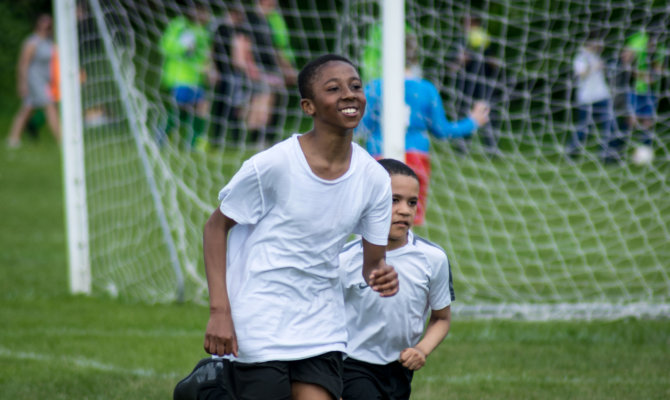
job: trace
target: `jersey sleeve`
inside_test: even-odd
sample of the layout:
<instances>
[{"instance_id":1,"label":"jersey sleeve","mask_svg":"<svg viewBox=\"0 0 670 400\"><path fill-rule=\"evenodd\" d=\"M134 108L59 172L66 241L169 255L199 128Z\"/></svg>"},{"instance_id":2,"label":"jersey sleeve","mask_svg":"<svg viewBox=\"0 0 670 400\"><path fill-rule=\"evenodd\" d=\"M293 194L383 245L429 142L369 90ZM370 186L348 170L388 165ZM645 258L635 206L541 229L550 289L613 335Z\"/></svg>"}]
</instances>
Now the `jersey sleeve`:
<instances>
[{"instance_id":1,"label":"jersey sleeve","mask_svg":"<svg viewBox=\"0 0 670 400\"><path fill-rule=\"evenodd\" d=\"M376 194L365 211L356 229L356 233L361 234L365 240L375 245L380 245L385 246L388 242L388 235L390 227L392 206L392 197L390 177L386 171L378 164L380 172L377 172L379 177L371 192Z\"/></svg>"},{"instance_id":2,"label":"jersey sleeve","mask_svg":"<svg viewBox=\"0 0 670 400\"><path fill-rule=\"evenodd\" d=\"M455 295L451 271L450 264L446 256L444 256L436 267L433 274L430 279L429 298L429 304L432 310L440 310L450 305L455 299Z\"/></svg>"},{"instance_id":3,"label":"jersey sleeve","mask_svg":"<svg viewBox=\"0 0 670 400\"><path fill-rule=\"evenodd\" d=\"M219 208L222 213L235 221L239 224L256 224L264 212L264 198L260 182L260 178L253 159L244 162L240 169L233 177L230 181L219 193L218 198L220 202Z\"/></svg>"},{"instance_id":4,"label":"jersey sleeve","mask_svg":"<svg viewBox=\"0 0 670 400\"><path fill-rule=\"evenodd\" d=\"M456 122L452 122L447 119L444 110L443 104L439 93L433 84L424 80L422 87L422 91L429 102L427 111L428 117L426 120L427 126L432 134L441 139L469 136L473 131L477 129L477 123L471 118L465 118Z\"/></svg>"},{"instance_id":5,"label":"jersey sleeve","mask_svg":"<svg viewBox=\"0 0 670 400\"><path fill-rule=\"evenodd\" d=\"M362 277L361 270L363 264L362 257L362 245L360 239L353 240L355 241L347 243L339 254L339 266L338 271L340 278L340 283L343 290L346 290L350 287L355 284L356 277Z\"/></svg>"}]
</instances>

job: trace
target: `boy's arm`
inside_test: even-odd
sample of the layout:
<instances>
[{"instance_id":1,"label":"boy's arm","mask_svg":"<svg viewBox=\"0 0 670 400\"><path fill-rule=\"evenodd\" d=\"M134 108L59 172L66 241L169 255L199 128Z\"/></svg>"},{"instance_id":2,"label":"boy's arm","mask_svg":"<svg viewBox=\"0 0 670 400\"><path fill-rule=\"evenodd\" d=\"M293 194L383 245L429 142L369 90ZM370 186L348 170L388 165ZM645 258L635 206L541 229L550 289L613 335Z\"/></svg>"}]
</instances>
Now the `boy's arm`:
<instances>
[{"instance_id":1,"label":"boy's arm","mask_svg":"<svg viewBox=\"0 0 670 400\"><path fill-rule=\"evenodd\" d=\"M451 315L450 306L437 310L432 310L426 331L424 336L415 347L404 349L400 354L399 361L404 366L411 370L417 370L425 365L426 359L431 352L442 342L449 332Z\"/></svg>"},{"instance_id":2,"label":"boy's arm","mask_svg":"<svg viewBox=\"0 0 670 400\"><path fill-rule=\"evenodd\" d=\"M209 292L210 310L210 315L205 334L204 349L208 354L225 355L231 354L238 356L238 346L233 323L226 281L226 269L227 239L230 229L236 225L235 221L227 217L217 208L211 215L205 225L203 239L203 246L205 266Z\"/></svg>"},{"instance_id":3,"label":"boy's arm","mask_svg":"<svg viewBox=\"0 0 670 400\"><path fill-rule=\"evenodd\" d=\"M449 121L446 117L442 101L438 91L433 84L426 81L421 87L422 91L421 95L425 98L429 99L429 111L426 119L428 128L433 135L440 139L457 138L470 136L478 127L476 119L468 117L455 122Z\"/></svg>"},{"instance_id":4,"label":"boy's arm","mask_svg":"<svg viewBox=\"0 0 670 400\"><path fill-rule=\"evenodd\" d=\"M381 297L389 297L395 295L399 289L397 273L392 266L385 263L385 246L375 245L362 238L363 248L363 275L364 279L373 290L380 293Z\"/></svg>"}]
</instances>

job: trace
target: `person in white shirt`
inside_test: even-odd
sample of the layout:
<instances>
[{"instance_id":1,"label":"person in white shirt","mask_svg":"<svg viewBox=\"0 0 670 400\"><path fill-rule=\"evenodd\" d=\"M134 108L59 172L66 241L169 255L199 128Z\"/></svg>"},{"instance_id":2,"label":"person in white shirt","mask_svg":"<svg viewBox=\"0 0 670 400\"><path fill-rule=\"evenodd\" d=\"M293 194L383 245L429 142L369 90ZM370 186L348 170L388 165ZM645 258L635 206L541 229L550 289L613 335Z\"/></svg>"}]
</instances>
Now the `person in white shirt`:
<instances>
[{"instance_id":1,"label":"person in white shirt","mask_svg":"<svg viewBox=\"0 0 670 400\"><path fill-rule=\"evenodd\" d=\"M340 276L345 299L347 330L349 336L344 364L344 387L343 400L394 399L409 399L413 372L423 367L429 354L442 342L449 332L451 316L450 305L455 298L449 262L446 254L440 247L413 234L411 230L417 208L419 193L419 180L414 171L401 161L383 158L380 162L389 173L392 181L393 203L392 221L386 253L387 262L394 266L401 282L401 290L391 299L381 299L368 286L358 271L364 258L362 240L356 240L347 244L340 255ZM428 323L424 333L425 322L428 318Z\"/></svg>"},{"instance_id":2,"label":"person in white shirt","mask_svg":"<svg viewBox=\"0 0 670 400\"><path fill-rule=\"evenodd\" d=\"M391 216L391 192L389 175L364 149L352 142L353 131L363 116L366 101L358 71L348 59L337 55L325 55L309 62L298 75L302 110L313 118L313 129L303 135L297 134L246 161L219 194L220 205L211 215L204 228L204 257L210 300L210 315L205 334L204 348L209 354L230 356L230 390L241 399L339 399L342 391L342 357L347 341L343 298L338 276L339 254L351 233L361 234L364 258L358 269L361 279L382 297L390 297L398 293L398 274L384 261Z\"/></svg>"},{"instance_id":3,"label":"person in white shirt","mask_svg":"<svg viewBox=\"0 0 670 400\"><path fill-rule=\"evenodd\" d=\"M614 118L610 90L605 78L605 65L600 56L602 49L602 42L593 33L582 48L581 47L573 62L573 70L577 80L577 94L578 118L576 130L573 134L567 150L568 156L573 157L578 156L582 152L586 136L590 129L590 125L598 125L600 140L603 161L615 161L619 156L611 145L616 140L613 136L614 130Z\"/></svg>"}]
</instances>

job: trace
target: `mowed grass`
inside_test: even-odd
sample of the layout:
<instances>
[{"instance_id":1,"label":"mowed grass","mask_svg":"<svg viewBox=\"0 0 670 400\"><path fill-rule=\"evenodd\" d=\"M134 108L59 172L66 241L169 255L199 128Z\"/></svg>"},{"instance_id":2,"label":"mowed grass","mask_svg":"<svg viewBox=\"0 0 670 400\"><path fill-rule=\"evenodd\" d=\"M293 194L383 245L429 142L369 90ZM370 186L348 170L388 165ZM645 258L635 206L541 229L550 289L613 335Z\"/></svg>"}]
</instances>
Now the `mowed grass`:
<instances>
[{"instance_id":1,"label":"mowed grass","mask_svg":"<svg viewBox=\"0 0 670 400\"><path fill-rule=\"evenodd\" d=\"M27 141L17 150L0 149L0 202L1 206L0 255L0 399L170 399L175 385L203 355L202 338L207 319L207 307L190 304L149 305L102 298L72 296L68 293L60 152L51 138L44 135L38 143ZM601 322L568 322L476 321L455 319L449 337L429 359L425 368L415 374L413 399L670 399L670 320L641 320L631 319Z\"/></svg>"}]
</instances>

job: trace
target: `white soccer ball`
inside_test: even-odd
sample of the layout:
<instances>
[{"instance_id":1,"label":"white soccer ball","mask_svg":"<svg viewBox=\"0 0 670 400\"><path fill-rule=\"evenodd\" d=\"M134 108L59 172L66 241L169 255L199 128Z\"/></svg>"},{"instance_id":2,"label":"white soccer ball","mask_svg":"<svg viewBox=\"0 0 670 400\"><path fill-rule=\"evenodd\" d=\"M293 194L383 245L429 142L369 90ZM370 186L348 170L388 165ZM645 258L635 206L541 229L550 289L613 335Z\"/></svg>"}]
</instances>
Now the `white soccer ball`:
<instances>
[{"instance_id":1,"label":"white soccer ball","mask_svg":"<svg viewBox=\"0 0 670 400\"><path fill-rule=\"evenodd\" d=\"M632 160L634 164L639 166L651 164L654 158L654 154L653 149L649 146L643 145L637 147L634 151L632 156Z\"/></svg>"},{"instance_id":2,"label":"white soccer ball","mask_svg":"<svg viewBox=\"0 0 670 400\"><path fill-rule=\"evenodd\" d=\"M111 281L107 283L106 288L107 293L113 298L117 298L118 296L118 289L114 282L111 282Z\"/></svg>"}]
</instances>

